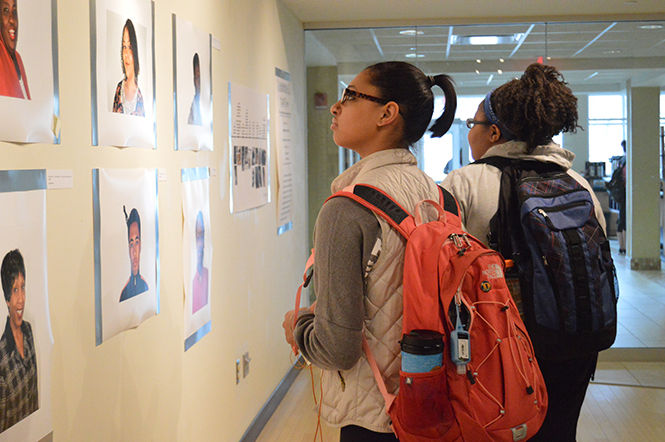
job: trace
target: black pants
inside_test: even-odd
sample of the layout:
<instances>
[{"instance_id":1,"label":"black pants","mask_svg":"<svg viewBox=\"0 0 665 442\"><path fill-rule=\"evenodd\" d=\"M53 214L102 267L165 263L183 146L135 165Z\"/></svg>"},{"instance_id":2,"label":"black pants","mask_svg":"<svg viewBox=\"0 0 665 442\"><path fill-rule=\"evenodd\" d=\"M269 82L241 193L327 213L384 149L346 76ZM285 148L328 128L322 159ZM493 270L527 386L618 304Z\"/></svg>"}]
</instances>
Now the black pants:
<instances>
[{"instance_id":1,"label":"black pants","mask_svg":"<svg viewBox=\"0 0 665 442\"><path fill-rule=\"evenodd\" d=\"M349 425L341 428L340 433L340 442L396 442L398 440L393 433L379 433L354 425Z\"/></svg>"},{"instance_id":2,"label":"black pants","mask_svg":"<svg viewBox=\"0 0 665 442\"><path fill-rule=\"evenodd\" d=\"M577 424L589 381L595 371L598 353L583 358L560 362L556 361L538 361L542 373L546 384L548 396L548 408L545 420L541 428L531 441L576 442L576 434Z\"/></svg>"},{"instance_id":3,"label":"black pants","mask_svg":"<svg viewBox=\"0 0 665 442\"><path fill-rule=\"evenodd\" d=\"M623 200L618 202L618 206L619 214L617 220L617 232L621 232L626 230L626 203L625 196Z\"/></svg>"}]
</instances>

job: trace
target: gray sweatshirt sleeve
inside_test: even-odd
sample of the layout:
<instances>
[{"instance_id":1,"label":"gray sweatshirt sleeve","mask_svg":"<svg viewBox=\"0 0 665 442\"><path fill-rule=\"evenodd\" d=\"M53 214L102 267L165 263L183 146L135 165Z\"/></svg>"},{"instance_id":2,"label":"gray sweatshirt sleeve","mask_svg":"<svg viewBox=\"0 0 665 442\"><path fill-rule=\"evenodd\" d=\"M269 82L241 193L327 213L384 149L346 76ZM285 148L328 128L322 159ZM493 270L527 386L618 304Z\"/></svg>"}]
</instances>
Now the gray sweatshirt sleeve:
<instances>
[{"instance_id":1,"label":"gray sweatshirt sleeve","mask_svg":"<svg viewBox=\"0 0 665 442\"><path fill-rule=\"evenodd\" d=\"M339 197L326 202L318 214L314 233L315 257L313 282L317 300L314 314L309 313L300 315L294 334L297 344L304 357L316 365L326 369L351 369L362 355L362 332L365 313L364 300L365 287L363 273L381 230L377 219L370 210L347 198Z\"/></svg>"}]
</instances>

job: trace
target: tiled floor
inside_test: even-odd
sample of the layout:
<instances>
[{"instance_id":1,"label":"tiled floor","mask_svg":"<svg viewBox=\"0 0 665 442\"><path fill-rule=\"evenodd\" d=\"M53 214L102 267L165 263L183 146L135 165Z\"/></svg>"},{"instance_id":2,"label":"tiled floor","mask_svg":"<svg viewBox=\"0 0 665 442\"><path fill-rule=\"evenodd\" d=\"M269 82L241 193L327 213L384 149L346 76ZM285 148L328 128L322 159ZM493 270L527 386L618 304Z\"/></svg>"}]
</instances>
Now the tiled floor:
<instances>
[{"instance_id":1,"label":"tiled floor","mask_svg":"<svg viewBox=\"0 0 665 442\"><path fill-rule=\"evenodd\" d=\"M658 388L665 389L665 362L608 362L599 362L593 383L597 384L635 386Z\"/></svg>"},{"instance_id":2,"label":"tiled floor","mask_svg":"<svg viewBox=\"0 0 665 442\"><path fill-rule=\"evenodd\" d=\"M612 247L620 285L620 297L618 306L619 324L617 338L612 349L601 354L595 377L588 390L578 424L577 441L582 442L620 442L629 441L660 442L665 441L665 348L665 262L660 271L630 271L630 258L618 254L617 243L613 241ZM312 397L312 388L308 371L304 370L298 377L259 437L257 441L282 442L300 441L307 442L314 441L317 418L317 410ZM329 427L322 422L323 437L317 435L316 440L330 442L339 440L339 429Z\"/></svg>"},{"instance_id":3,"label":"tiled floor","mask_svg":"<svg viewBox=\"0 0 665 442\"><path fill-rule=\"evenodd\" d=\"M665 262L660 271L630 271L630 258L625 255L619 255L616 241L611 241L614 260L619 280L620 294L618 305L618 325L617 336L614 347L642 348L665 347Z\"/></svg>"}]
</instances>

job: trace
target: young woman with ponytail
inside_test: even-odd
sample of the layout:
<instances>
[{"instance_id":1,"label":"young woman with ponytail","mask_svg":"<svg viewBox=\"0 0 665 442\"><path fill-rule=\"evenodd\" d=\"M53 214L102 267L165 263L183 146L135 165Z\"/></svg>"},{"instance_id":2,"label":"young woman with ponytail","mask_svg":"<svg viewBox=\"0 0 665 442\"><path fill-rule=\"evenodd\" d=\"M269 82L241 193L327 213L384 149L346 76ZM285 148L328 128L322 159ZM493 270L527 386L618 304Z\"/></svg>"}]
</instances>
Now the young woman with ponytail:
<instances>
[{"instance_id":1,"label":"young woman with ponytail","mask_svg":"<svg viewBox=\"0 0 665 442\"><path fill-rule=\"evenodd\" d=\"M594 202L595 215L604 230L605 222L601 207L590 185L581 175L571 169L574 154L553 142L551 138L562 132L575 132L577 125L577 99L554 67L540 64L529 65L521 78L513 80L488 93L479 105L475 117L466 121L470 130L468 138L474 160L486 157L500 157L531 160L558 164L589 191ZM538 360L548 390L548 409L545 421L540 430L530 441L574 442L578 418L590 378L595 370L598 352L585 357L563 361ZM476 163L454 170L447 176L442 185L453 194L459 203L463 222L469 233L487 244L490 220L498 210L501 170L488 164Z\"/></svg>"},{"instance_id":2,"label":"young woman with ponytail","mask_svg":"<svg viewBox=\"0 0 665 442\"><path fill-rule=\"evenodd\" d=\"M347 198L334 198L325 203L318 214L314 235L316 257L313 280L317 301L314 309L302 309L293 331L294 310L287 313L283 325L288 343L296 344L305 358L323 370L322 417L332 426L341 427L340 441L394 441L384 403L362 349L362 336L364 332L390 393L395 393L399 385L400 351L404 241L386 222L361 205ZM367 67L350 82L341 99L331 107L333 137L337 145L357 152L362 159L333 180L331 187L333 193L353 184L368 184L384 190L412 214L416 203L424 199L439 200L439 192L435 182L420 170L409 148L423 136L432 118L434 99L432 87L436 85L445 92L445 110L430 129L439 138L451 127L456 108L456 94L451 80L447 75L428 76L411 64L400 62L384 62Z\"/></svg>"}]
</instances>

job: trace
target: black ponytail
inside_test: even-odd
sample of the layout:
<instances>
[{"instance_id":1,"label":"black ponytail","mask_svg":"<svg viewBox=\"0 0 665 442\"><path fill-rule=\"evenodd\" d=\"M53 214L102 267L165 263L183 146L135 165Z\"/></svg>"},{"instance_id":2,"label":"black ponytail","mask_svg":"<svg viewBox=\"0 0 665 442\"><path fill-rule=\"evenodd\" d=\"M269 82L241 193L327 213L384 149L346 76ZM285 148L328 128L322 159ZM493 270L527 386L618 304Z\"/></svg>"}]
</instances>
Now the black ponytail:
<instances>
[{"instance_id":1,"label":"black ponytail","mask_svg":"<svg viewBox=\"0 0 665 442\"><path fill-rule=\"evenodd\" d=\"M452 80L447 75L438 75L433 78L426 75L417 67L409 63L392 61L379 63L368 67L365 71L369 74L370 82L380 90L382 99L396 102L399 106L399 111L404 121L403 140L403 147L407 148L417 142L424 134L431 121L434 105L434 96L431 87L436 84L443 89L445 97L445 110L443 114L433 125L431 129L434 137L439 137L446 133L452 124L456 108L456 96Z\"/></svg>"},{"instance_id":2,"label":"black ponytail","mask_svg":"<svg viewBox=\"0 0 665 442\"><path fill-rule=\"evenodd\" d=\"M445 105L443 113L428 130L432 133L431 137L441 137L449 130L453 123L457 105L457 99L453 81L449 75L441 74L431 77L430 76L432 85L437 85L443 90L445 99Z\"/></svg>"}]
</instances>

